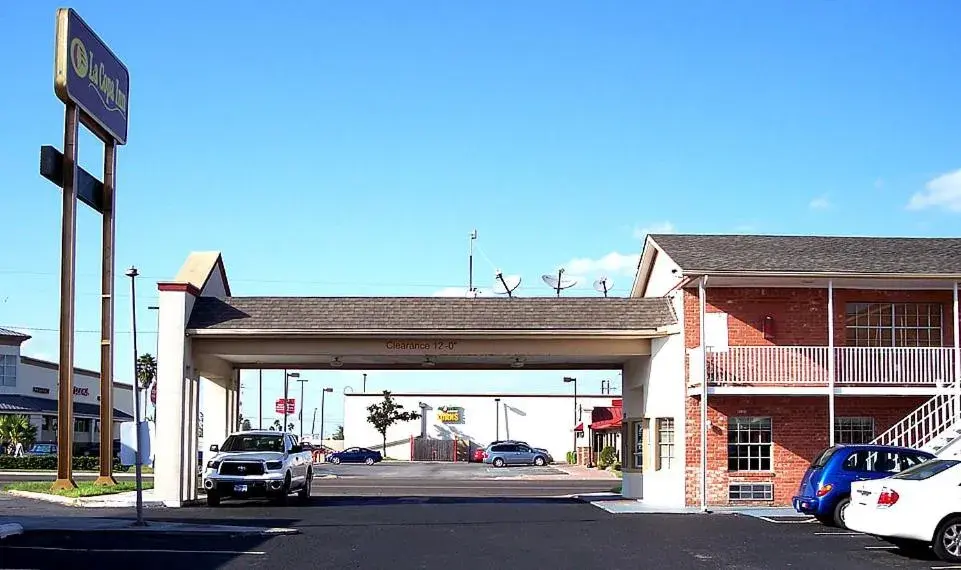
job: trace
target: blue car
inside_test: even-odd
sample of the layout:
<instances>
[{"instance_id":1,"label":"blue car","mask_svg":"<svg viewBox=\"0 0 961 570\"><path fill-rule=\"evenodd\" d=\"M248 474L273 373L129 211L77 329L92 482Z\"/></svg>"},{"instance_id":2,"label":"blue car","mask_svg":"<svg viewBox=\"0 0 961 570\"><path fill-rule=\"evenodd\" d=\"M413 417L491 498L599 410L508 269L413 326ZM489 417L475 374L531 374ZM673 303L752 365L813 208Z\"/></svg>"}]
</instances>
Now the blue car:
<instances>
[{"instance_id":1,"label":"blue car","mask_svg":"<svg viewBox=\"0 0 961 570\"><path fill-rule=\"evenodd\" d=\"M933 454L911 448L863 444L850 445L835 445L824 450L818 454L802 478L797 495L792 498L793 508L800 513L812 515L823 524L845 528L844 513L849 504L852 482L885 478L933 458Z\"/></svg>"},{"instance_id":2,"label":"blue car","mask_svg":"<svg viewBox=\"0 0 961 570\"><path fill-rule=\"evenodd\" d=\"M364 463L368 465L372 465L383 460L382 454L378 451L359 447L352 447L342 451L331 453L326 456L326 461L334 464L347 463Z\"/></svg>"}]
</instances>

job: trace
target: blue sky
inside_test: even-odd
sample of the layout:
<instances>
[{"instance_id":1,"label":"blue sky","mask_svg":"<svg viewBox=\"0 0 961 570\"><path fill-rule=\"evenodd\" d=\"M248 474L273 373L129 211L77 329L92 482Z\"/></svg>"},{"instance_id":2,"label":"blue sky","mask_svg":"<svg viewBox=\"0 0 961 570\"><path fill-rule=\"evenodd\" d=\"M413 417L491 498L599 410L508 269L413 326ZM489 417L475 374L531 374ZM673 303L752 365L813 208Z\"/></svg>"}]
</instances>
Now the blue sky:
<instances>
[{"instance_id":1,"label":"blue sky","mask_svg":"<svg viewBox=\"0 0 961 570\"><path fill-rule=\"evenodd\" d=\"M378 3L323 2L310 8L268 10L262 2L168 2L163 9L88 1L71 3L131 69L129 144L118 153L117 269L136 264L141 272L138 318L143 351L155 345L155 281L172 277L190 250L222 250L235 295L451 295L466 284L467 234L479 230L476 280L484 287L491 281L493 265L524 276L523 295L550 294L538 276L563 265L586 280L576 294L593 294L589 283L603 271L615 277L618 293L626 292L644 231L951 236L961 214L961 76L953 72L961 52L956 26L961 10L956 2L656 2ZM38 146L62 145L62 105L52 91L54 1L1 4L6 88L0 91L0 171L3 175L4 232L11 240L0 261L0 324L32 333L24 353L57 359L60 191L38 175ZM100 218L81 206L78 232L77 365L98 368ZM424 390L564 390L556 374L514 373L465 378L437 372L415 375L371 372L379 387ZM118 295L117 368L122 379L132 367L128 296ZM81 137L81 165L99 174L102 157L98 142L87 133ZM340 391L360 374L310 374Z\"/></svg>"}]
</instances>

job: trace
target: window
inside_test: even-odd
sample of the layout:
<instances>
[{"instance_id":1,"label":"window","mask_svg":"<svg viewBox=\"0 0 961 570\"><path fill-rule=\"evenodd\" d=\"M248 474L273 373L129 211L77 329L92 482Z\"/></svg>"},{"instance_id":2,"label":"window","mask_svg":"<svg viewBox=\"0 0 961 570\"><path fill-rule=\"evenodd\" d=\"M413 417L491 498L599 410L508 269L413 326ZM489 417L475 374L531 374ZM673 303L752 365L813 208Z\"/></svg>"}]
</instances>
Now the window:
<instances>
[{"instance_id":1,"label":"window","mask_svg":"<svg viewBox=\"0 0 961 570\"><path fill-rule=\"evenodd\" d=\"M675 446L674 418L657 418L658 454L658 469L672 469Z\"/></svg>"},{"instance_id":2,"label":"window","mask_svg":"<svg viewBox=\"0 0 961 570\"><path fill-rule=\"evenodd\" d=\"M844 460L843 469L847 471L856 471L882 473L899 473L923 462L925 458L916 454L907 452L903 453L881 451L861 450L852 453Z\"/></svg>"},{"instance_id":3,"label":"window","mask_svg":"<svg viewBox=\"0 0 961 570\"><path fill-rule=\"evenodd\" d=\"M0 386L9 387L15 387L17 378L17 364L19 359L19 355L0 355Z\"/></svg>"},{"instance_id":4,"label":"window","mask_svg":"<svg viewBox=\"0 0 961 570\"><path fill-rule=\"evenodd\" d=\"M75 419L74 430L79 433L89 433L91 430L91 420L86 418L79 418Z\"/></svg>"},{"instance_id":5,"label":"window","mask_svg":"<svg viewBox=\"0 0 961 570\"><path fill-rule=\"evenodd\" d=\"M773 501L773 484L769 483L733 483L729 485L729 501Z\"/></svg>"},{"instance_id":6,"label":"window","mask_svg":"<svg viewBox=\"0 0 961 570\"><path fill-rule=\"evenodd\" d=\"M728 428L728 471L770 471L772 467L772 422L770 417L735 417L729 419Z\"/></svg>"},{"instance_id":7,"label":"window","mask_svg":"<svg viewBox=\"0 0 961 570\"><path fill-rule=\"evenodd\" d=\"M644 443L643 432L644 434L644 421L638 421L633 423L632 444L632 468L638 470L643 469Z\"/></svg>"},{"instance_id":8,"label":"window","mask_svg":"<svg viewBox=\"0 0 961 570\"><path fill-rule=\"evenodd\" d=\"M870 417L840 417L835 419L834 435L836 444L866 444L871 442L874 438L874 419Z\"/></svg>"},{"instance_id":9,"label":"window","mask_svg":"<svg viewBox=\"0 0 961 570\"><path fill-rule=\"evenodd\" d=\"M847 303L846 308L846 345L853 347L941 347L943 338L942 329L942 305L937 303Z\"/></svg>"},{"instance_id":10,"label":"window","mask_svg":"<svg viewBox=\"0 0 961 570\"><path fill-rule=\"evenodd\" d=\"M42 430L47 431L55 431L57 428L57 416L42 416Z\"/></svg>"}]
</instances>

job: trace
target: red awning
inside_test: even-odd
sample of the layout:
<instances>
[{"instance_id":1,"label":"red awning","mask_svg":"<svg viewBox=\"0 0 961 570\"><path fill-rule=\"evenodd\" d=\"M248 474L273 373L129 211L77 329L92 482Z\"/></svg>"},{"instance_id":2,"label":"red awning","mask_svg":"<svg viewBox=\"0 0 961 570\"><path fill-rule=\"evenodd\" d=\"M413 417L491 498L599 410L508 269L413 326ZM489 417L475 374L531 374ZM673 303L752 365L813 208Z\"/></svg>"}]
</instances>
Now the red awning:
<instances>
[{"instance_id":1,"label":"red awning","mask_svg":"<svg viewBox=\"0 0 961 570\"><path fill-rule=\"evenodd\" d=\"M578 432L583 432L584 430L584 426L583 422L581 422L577 424L573 431Z\"/></svg>"},{"instance_id":2,"label":"red awning","mask_svg":"<svg viewBox=\"0 0 961 570\"><path fill-rule=\"evenodd\" d=\"M595 408L592 414L592 422L589 427L594 431L602 431L616 429L620 429L623 417L623 408L618 406L614 406L603 408Z\"/></svg>"}]
</instances>

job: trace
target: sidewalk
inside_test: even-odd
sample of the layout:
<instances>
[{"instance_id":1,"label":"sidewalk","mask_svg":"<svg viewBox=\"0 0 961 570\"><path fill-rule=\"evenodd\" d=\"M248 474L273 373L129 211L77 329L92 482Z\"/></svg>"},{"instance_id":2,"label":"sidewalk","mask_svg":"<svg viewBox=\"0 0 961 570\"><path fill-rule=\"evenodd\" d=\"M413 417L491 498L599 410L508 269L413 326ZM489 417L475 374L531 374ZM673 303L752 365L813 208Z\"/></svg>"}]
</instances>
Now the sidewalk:
<instances>
[{"instance_id":1,"label":"sidewalk","mask_svg":"<svg viewBox=\"0 0 961 570\"><path fill-rule=\"evenodd\" d=\"M560 464L553 464L552 467L564 472L567 476L582 480L603 480L620 481L621 477L610 471L593 468L588 468L582 465Z\"/></svg>"},{"instance_id":2,"label":"sidewalk","mask_svg":"<svg viewBox=\"0 0 961 570\"><path fill-rule=\"evenodd\" d=\"M9 495L75 507L123 508L136 506L136 491L132 491L87 497L78 497L74 498L42 493L12 490L4 491ZM157 507L163 507L163 502L154 498L153 489L144 489L143 494L143 504L144 508Z\"/></svg>"}]
</instances>

